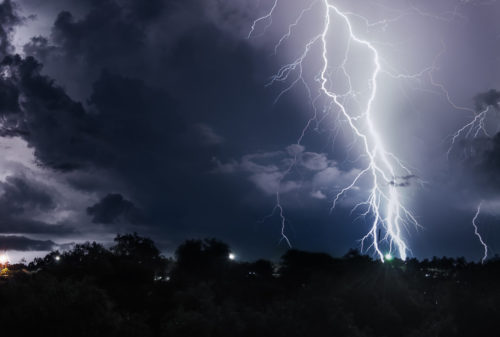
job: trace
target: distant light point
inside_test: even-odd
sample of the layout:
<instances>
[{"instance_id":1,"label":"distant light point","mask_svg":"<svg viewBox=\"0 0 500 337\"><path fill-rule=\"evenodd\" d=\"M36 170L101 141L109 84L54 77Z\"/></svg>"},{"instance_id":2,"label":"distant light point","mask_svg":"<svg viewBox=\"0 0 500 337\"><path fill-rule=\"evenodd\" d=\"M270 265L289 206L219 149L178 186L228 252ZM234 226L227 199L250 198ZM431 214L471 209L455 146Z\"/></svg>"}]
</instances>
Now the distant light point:
<instances>
[{"instance_id":1,"label":"distant light point","mask_svg":"<svg viewBox=\"0 0 500 337\"><path fill-rule=\"evenodd\" d=\"M390 261L393 260L393 256L389 253L386 253L385 256L384 260L386 261Z\"/></svg>"},{"instance_id":2,"label":"distant light point","mask_svg":"<svg viewBox=\"0 0 500 337\"><path fill-rule=\"evenodd\" d=\"M2 264L3 265L8 263L9 262L9 258L7 254L1 254L0 257L0 264Z\"/></svg>"},{"instance_id":3,"label":"distant light point","mask_svg":"<svg viewBox=\"0 0 500 337\"><path fill-rule=\"evenodd\" d=\"M232 253L230 253L228 257L229 257L230 260L235 260L236 259L236 255Z\"/></svg>"}]
</instances>

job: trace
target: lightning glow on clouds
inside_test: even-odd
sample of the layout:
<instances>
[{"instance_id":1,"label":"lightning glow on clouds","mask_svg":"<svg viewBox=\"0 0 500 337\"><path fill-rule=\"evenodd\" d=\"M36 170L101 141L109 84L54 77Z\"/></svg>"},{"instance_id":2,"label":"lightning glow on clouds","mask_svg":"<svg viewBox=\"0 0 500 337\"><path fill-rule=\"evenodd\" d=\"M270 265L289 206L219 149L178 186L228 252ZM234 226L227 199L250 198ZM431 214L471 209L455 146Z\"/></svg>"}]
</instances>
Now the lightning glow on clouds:
<instances>
[{"instance_id":1,"label":"lightning glow on clouds","mask_svg":"<svg viewBox=\"0 0 500 337\"><path fill-rule=\"evenodd\" d=\"M349 130L355 137L349 148L351 152L359 151L360 155L356 162L364 162L349 183L338 189L332 199L332 211L347 194L366 188L368 196L365 200L354 205L353 211L359 212L370 224L369 232L361 239L361 250L372 249L382 262L386 254L397 254L402 260L406 259L410 250L405 237L410 227L421 227L417 218L407 205L408 201L404 189L414 180L423 183L401 159L391 150L391 146L379 127L385 118L378 103L379 89L384 83L386 77L392 80L410 80L421 81L423 77L428 75L429 84L438 91L431 90L444 97L453 109L475 113L474 109L462 107L452 101L448 88L434 79L434 73L438 68L436 63L443 50L435 56L434 63L413 74L395 71L396 66L391 66L382 55L378 43L362 36L364 32L354 25L353 17L365 24L365 31L375 26L380 26L385 30L390 22L398 21L411 13L440 21L449 22L456 19L463 20L468 19L457 11L457 7L445 16L433 15L413 6L394 17L373 22L362 15L344 10L329 0L314 0L302 9L274 46L274 54L278 54L283 43L293 38L299 29L299 25L310 12L320 13L316 20L322 22L317 31L304 41L296 58L282 66L272 77L268 85L280 84L284 86L277 96L275 103L299 84L303 86L313 109L313 114L300 134L295 146L300 146L307 132L313 127L326 119L335 120L338 125L337 129ZM285 232L286 219L280 196L292 188L286 177L298 163L296 154L287 169L274 177L273 184L267 184L269 193L276 191L276 204L273 212L279 211L283 239L290 244ZM448 156L458 137L477 137L481 132L488 136L484 123L489 109L487 105L483 110L474 115L474 119L452 135ZM273 17L280 8L280 0L275 0L269 10L252 23L248 38L263 35L273 24ZM321 199L327 198L320 188L311 193L311 197ZM308 73L311 61L321 65L312 75ZM475 233L483 246L487 249L475 226ZM363 185L367 180L369 185Z\"/></svg>"},{"instance_id":2,"label":"lightning glow on clouds","mask_svg":"<svg viewBox=\"0 0 500 337\"><path fill-rule=\"evenodd\" d=\"M356 188L360 180L366 176L372 181L367 200L355 205L354 209L364 208L363 216L370 218L371 228L361 241L363 250L366 240L371 240L368 249L373 247L382 262L385 254L380 246L381 239L387 243L389 254L395 249L403 261L407 257L408 247L403 237L403 230L409 225L420 226L416 218L404 204L398 181L403 176L414 176L398 157L388 150L374 122L378 115L373 106L376 99L382 68L379 52L373 43L357 35L348 15L327 0L315 1L310 6L318 5L322 7L322 18L323 24L321 30L304 44L303 51L297 59L281 67L272 78L271 83L289 81L289 85L278 94L277 101L298 83L303 83L311 99L312 88L303 75L305 60L309 57L313 48L319 48L322 67L314 77L319 91L311 103L317 112L317 99L321 96L327 98L322 110L330 112L337 112L362 145L362 154L366 161L365 165L347 186L340 189L333 199L332 210L343 196ZM355 47L361 48L371 66L362 77L364 89L355 89L353 76L347 66L353 56L350 50ZM335 33L332 27L334 19L340 21L345 32L347 44L338 48L344 48L343 58L337 63L331 61L330 48L331 35ZM272 22L272 16L278 5L276 0L270 11L253 23L249 36L250 38L259 22L266 22L265 31ZM275 46L275 52L283 40L290 38L292 30L310 7L303 10L295 22L289 26L288 31ZM277 188L276 207L280 212L283 228L285 221L280 200L281 187ZM347 84L347 90L338 92L334 87L338 77ZM349 100L356 102L361 108L357 111L350 108ZM311 123L307 123L297 143L298 145ZM385 234L379 238L382 229ZM282 233L288 243L288 238Z\"/></svg>"}]
</instances>

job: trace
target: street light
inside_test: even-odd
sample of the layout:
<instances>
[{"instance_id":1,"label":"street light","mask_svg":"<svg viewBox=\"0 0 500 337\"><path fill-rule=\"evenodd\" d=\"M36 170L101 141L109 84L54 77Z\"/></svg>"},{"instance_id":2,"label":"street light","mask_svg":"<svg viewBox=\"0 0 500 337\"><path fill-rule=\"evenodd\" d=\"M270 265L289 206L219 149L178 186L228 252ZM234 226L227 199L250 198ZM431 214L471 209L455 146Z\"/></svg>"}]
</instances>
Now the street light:
<instances>
[{"instance_id":1,"label":"street light","mask_svg":"<svg viewBox=\"0 0 500 337\"><path fill-rule=\"evenodd\" d=\"M228 257L229 257L230 260L235 260L236 258L235 254L231 253L230 253Z\"/></svg>"},{"instance_id":2,"label":"street light","mask_svg":"<svg viewBox=\"0 0 500 337\"><path fill-rule=\"evenodd\" d=\"M1 254L0 257L0 265L4 265L8 263L9 262L9 258L7 254Z\"/></svg>"},{"instance_id":3,"label":"street light","mask_svg":"<svg viewBox=\"0 0 500 337\"><path fill-rule=\"evenodd\" d=\"M385 261L389 261L393 260L393 257L390 253L386 253L384 259Z\"/></svg>"}]
</instances>

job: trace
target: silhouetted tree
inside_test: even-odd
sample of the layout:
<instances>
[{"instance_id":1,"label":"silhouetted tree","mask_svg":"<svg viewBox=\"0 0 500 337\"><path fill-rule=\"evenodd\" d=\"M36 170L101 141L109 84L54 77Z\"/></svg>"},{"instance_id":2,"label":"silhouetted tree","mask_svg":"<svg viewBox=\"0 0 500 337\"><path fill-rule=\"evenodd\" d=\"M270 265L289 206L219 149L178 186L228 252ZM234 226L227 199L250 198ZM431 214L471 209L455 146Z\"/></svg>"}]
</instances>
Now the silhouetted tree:
<instances>
[{"instance_id":1,"label":"silhouetted tree","mask_svg":"<svg viewBox=\"0 0 500 337\"><path fill-rule=\"evenodd\" d=\"M285 253L277 265L265 260L246 262L231 260L229 245L214 239L186 241L177 248L174 261L164 258L152 240L133 234L117 235L114 245L109 249L98 243L79 244L64 252L55 251L35 260L27 268L23 264L11 265L9 271L0 278L0 321L3 334L17 335L42 333L53 336L167 336L248 337L252 336L295 337L309 336L382 337L413 337L426 336L447 337L486 336L495 331L497 318L500 314L500 260L493 258L482 264L468 262L463 258L437 258L421 261L416 259L379 261L352 249L343 258L334 258L326 254L305 252L292 249ZM168 278L166 272L170 263Z\"/></svg>"},{"instance_id":2,"label":"silhouetted tree","mask_svg":"<svg viewBox=\"0 0 500 337\"><path fill-rule=\"evenodd\" d=\"M129 280L151 282L156 278L161 278L165 277L167 268L168 260L162 256L159 250L151 239L141 237L136 233L131 234L119 235L114 239L116 244L109 249L113 255L114 260L116 264L117 271L124 281Z\"/></svg>"},{"instance_id":3,"label":"silhouetted tree","mask_svg":"<svg viewBox=\"0 0 500 337\"><path fill-rule=\"evenodd\" d=\"M175 253L176 259L176 263L172 273L174 279L182 282L197 281L209 279L216 279L225 277L229 270L231 264L235 264L229 258L230 249L228 245L215 239L208 239L204 240L189 240L179 246Z\"/></svg>"}]
</instances>

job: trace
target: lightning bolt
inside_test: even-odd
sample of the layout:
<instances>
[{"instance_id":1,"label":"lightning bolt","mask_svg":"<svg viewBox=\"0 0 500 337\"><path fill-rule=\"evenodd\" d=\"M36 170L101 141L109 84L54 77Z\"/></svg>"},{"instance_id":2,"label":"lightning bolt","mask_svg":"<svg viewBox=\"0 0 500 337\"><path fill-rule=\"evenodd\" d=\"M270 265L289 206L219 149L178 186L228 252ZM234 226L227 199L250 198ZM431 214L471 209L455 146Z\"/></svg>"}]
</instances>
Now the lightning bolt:
<instances>
[{"instance_id":1,"label":"lightning bolt","mask_svg":"<svg viewBox=\"0 0 500 337\"><path fill-rule=\"evenodd\" d=\"M467 123L460 128L452 135L451 139L451 143L447 153L448 160L452 151L457 140L461 138L466 139L473 139L478 137L482 133L485 137L491 138L490 134L486 128L486 120L488 116L488 112L490 111L491 105L487 105L483 110L475 114L471 121ZM474 232L482 246L484 247L484 254L482 260L482 264L486 260L488 253L488 247L481 236L478 231L477 223L476 223L481 211L481 207L483 202L481 201L478 205L474 216L472 220L472 224L474 228ZM465 151L464 156L468 155Z\"/></svg>"},{"instance_id":2,"label":"lightning bolt","mask_svg":"<svg viewBox=\"0 0 500 337\"><path fill-rule=\"evenodd\" d=\"M481 211L482 202L480 202L477 207L476 213L475 214L472 220L472 224L474 228L474 232L481 244L484 248L484 254L482 258L481 262L484 263L488 255L488 247L487 245L478 231L477 223L476 223Z\"/></svg>"},{"instance_id":3,"label":"lightning bolt","mask_svg":"<svg viewBox=\"0 0 500 337\"><path fill-rule=\"evenodd\" d=\"M248 34L247 38L251 37L255 30L257 25L262 21L267 21L267 23L264 29L264 33L272 24L272 16L278 4L278 0L275 0L273 5L269 12L263 16L259 18L254 21Z\"/></svg>"},{"instance_id":4,"label":"lightning bolt","mask_svg":"<svg viewBox=\"0 0 500 337\"><path fill-rule=\"evenodd\" d=\"M381 56L374 43L359 36L355 31L350 18L353 14L349 12L344 12L327 0L316 0L307 8L302 11L275 46L275 52L292 33L307 12L311 11L315 5L322 6L322 28L318 33L305 43L302 52L295 60L282 66L272 78L268 85L280 82L289 83L277 96L276 101L298 84L303 84L307 91L315 113L308 121L297 142L299 144L312 123L318 116L317 102L320 96L325 97L327 102L322 110L329 113L334 110L340 114L338 120L344 122L354 135L356 140L362 144L362 154L367 162L348 186L344 187L335 195L332 205L332 211L343 196L357 187L361 179L368 179L371 183L367 199L356 205L353 210L364 207L365 211L362 215L366 217L370 216L370 230L361 240L361 249L365 251L366 241L371 241L366 249L372 248L382 263L387 252L392 255L394 249L402 260L406 259L409 249L403 237L403 230L409 225L420 226L416 218L404 204L400 188L405 185L398 182L405 177L415 177L404 163L387 149L374 120L378 116L374 108L381 74L385 73L394 78L415 78L430 70L430 67L415 75L393 74L382 67ZM366 104L360 103L357 97L363 94L353 89L351 75L346 67L353 44L361 47L370 58L371 68L366 75L366 86L368 90ZM342 22L348 34L343 60L336 66L329 60L329 35L332 31L331 24L335 19ZM314 78L319 85L318 94L313 100L311 86L304 77L304 61L311 56L311 51L315 48L319 48L321 59L321 68ZM248 37L252 36L259 22L268 22L263 31L268 29L272 21L272 16L278 5L278 0L275 0L269 12L254 21ZM334 81L333 74L337 74L339 70L348 86L347 92L336 92L333 88ZM284 232L286 220L277 190L275 211L279 210L281 221L283 239L290 243ZM350 98L363 108L357 114L347 103ZM387 243L390 251L383 253L380 244L382 240ZM293 167L295 160L282 177L282 180ZM386 234L379 238L381 230Z\"/></svg>"},{"instance_id":5,"label":"lightning bolt","mask_svg":"<svg viewBox=\"0 0 500 337\"><path fill-rule=\"evenodd\" d=\"M449 148L447 152L448 159L450 155L457 140L462 137L466 139L469 138L477 138L481 132L487 137L491 137L486 128L485 122L490 108L489 106L482 111L476 114L471 121L460 128L452 135L451 139L451 143Z\"/></svg>"}]
</instances>

